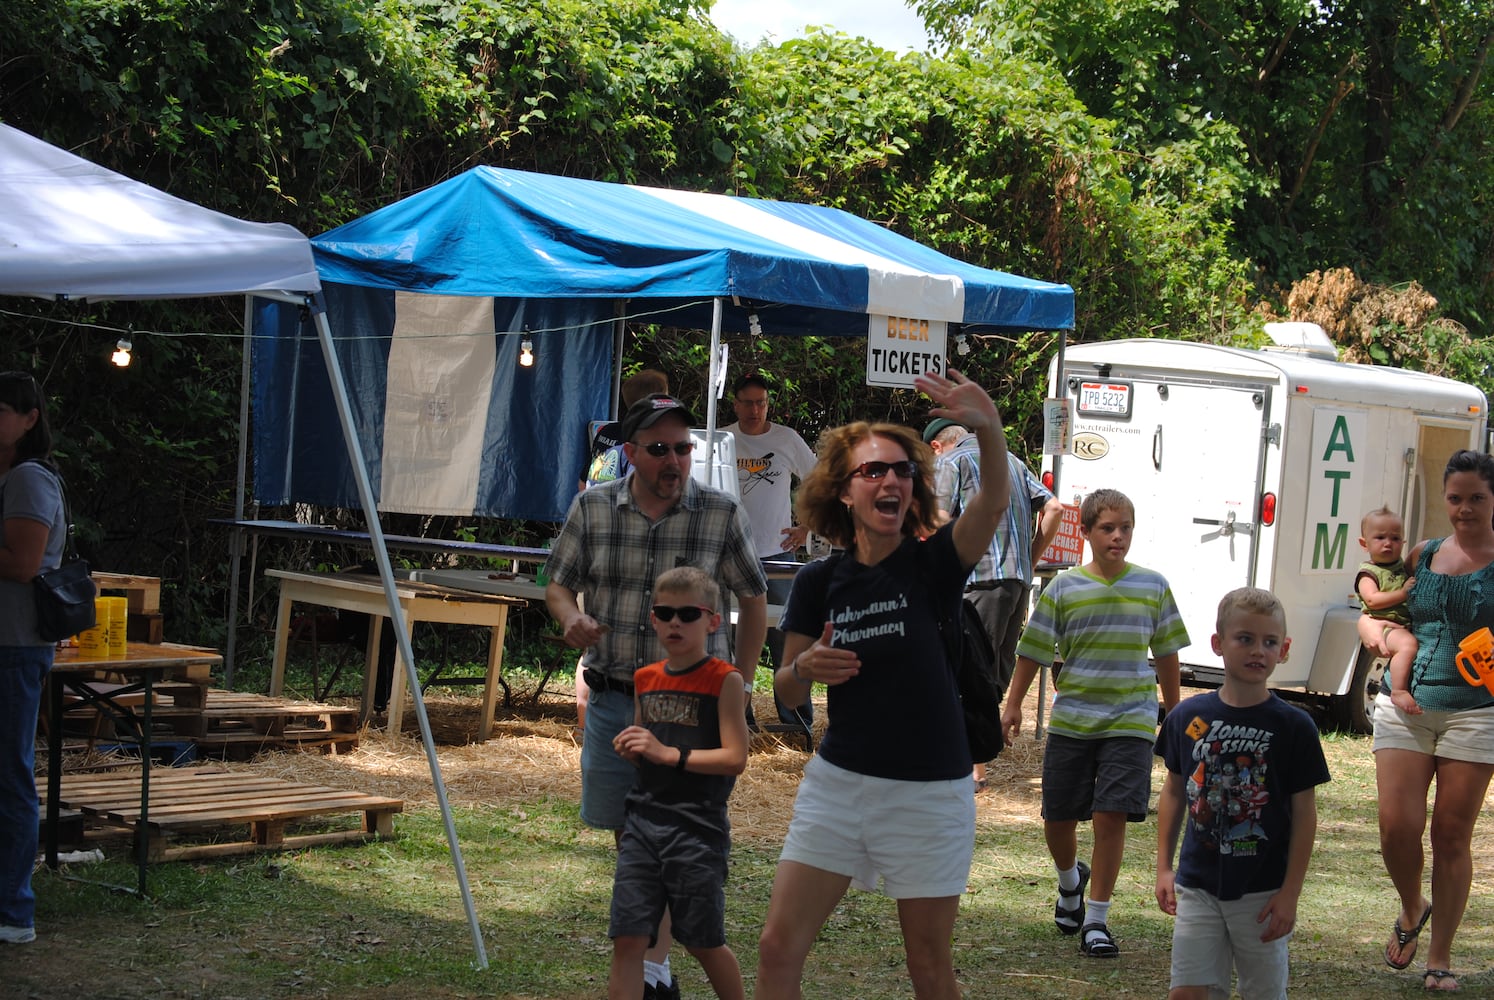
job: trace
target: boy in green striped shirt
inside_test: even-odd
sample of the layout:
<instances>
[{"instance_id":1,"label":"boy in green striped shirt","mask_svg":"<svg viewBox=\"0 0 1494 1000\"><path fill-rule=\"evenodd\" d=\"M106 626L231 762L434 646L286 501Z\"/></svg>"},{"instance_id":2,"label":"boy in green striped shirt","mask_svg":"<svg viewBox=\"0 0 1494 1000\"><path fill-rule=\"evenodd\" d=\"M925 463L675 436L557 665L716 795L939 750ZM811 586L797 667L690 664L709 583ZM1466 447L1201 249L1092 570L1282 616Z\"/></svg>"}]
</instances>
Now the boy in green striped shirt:
<instances>
[{"instance_id":1,"label":"boy in green striped shirt","mask_svg":"<svg viewBox=\"0 0 1494 1000\"><path fill-rule=\"evenodd\" d=\"M1179 651L1190 641L1167 582L1160 574L1126 562L1134 525L1134 506L1124 494L1114 490L1096 490L1081 505L1081 531L1091 550L1090 562L1059 574L1043 593L1017 647L1017 663L1002 719L1008 742L1020 733L1023 701L1040 667L1061 660L1054 677L1055 696L1044 755L1042 790L1045 839L1060 880L1054 920L1061 934L1079 934L1080 953L1093 958L1115 957L1120 952L1108 925L1108 913L1123 854L1127 822L1144 822L1150 801L1153 748L1158 718L1157 686L1160 681L1164 706L1169 710L1179 701ZM1086 819L1093 825L1091 863L1078 862L1077 826Z\"/></svg>"}]
</instances>

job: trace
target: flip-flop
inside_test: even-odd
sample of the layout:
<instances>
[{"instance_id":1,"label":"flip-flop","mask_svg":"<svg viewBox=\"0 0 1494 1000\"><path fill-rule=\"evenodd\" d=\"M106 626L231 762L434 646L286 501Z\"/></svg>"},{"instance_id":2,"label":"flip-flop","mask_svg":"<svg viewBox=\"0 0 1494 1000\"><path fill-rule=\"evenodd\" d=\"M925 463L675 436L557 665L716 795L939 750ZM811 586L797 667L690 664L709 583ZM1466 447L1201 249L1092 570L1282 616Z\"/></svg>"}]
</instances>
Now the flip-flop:
<instances>
[{"instance_id":1,"label":"flip-flop","mask_svg":"<svg viewBox=\"0 0 1494 1000\"><path fill-rule=\"evenodd\" d=\"M1415 957L1419 935L1430 918L1432 906L1428 903L1420 920L1413 929L1409 931L1401 927L1398 918L1393 925L1393 940L1387 943L1384 953L1384 960L1389 967L1398 970L1403 970L1409 967ZM1394 961L1391 956L1392 947L1403 953L1401 962ZM1404 951L1409 945L1411 950Z\"/></svg>"},{"instance_id":2,"label":"flip-flop","mask_svg":"<svg viewBox=\"0 0 1494 1000\"><path fill-rule=\"evenodd\" d=\"M1451 971L1443 969L1435 969L1428 967L1424 974L1424 984L1423 988L1425 992L1455 992L1460 990L1460 985ZM1444 985L1444 981L1451 980L1451 985Z\"/></svg>"}]
</instances>

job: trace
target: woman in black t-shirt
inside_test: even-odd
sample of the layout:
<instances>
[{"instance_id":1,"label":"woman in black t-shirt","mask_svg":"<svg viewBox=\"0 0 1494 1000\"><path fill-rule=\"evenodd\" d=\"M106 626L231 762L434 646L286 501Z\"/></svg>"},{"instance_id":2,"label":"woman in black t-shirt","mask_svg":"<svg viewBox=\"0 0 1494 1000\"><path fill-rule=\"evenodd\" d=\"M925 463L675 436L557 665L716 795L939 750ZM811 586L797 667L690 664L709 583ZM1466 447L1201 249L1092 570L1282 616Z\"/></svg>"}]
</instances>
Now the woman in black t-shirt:
<instances>
[{"instance_id":1,"label":"woman in black t-shirt","mask_svg":"<svg viewBox=\"0 0 1494 1000\"><path fill-rule=\"evenodd\" d=\"M920 376L915 385L938 404L929 415L953 419L974 431L981 450L982 489L955 522L937 529L931 451L917 432L901 425L856 423L828 431L820 439L818 464L799 490L799 521L846 551L809 565L796 577L783 620L785 665L775 673L775 689L785 705L803 704L814 681L827 686L827 729L818 753L805 768L761 937L756 997L797 997L808 952L826 919L852 883L896 898L909 973L918 997L958 998L949 941L973 855L974 805L970 760L952 667L945 659L938 622L954 619L969 572L986 549L1007 506L1006 448L999 413L984 389L953 371L949 376Z\"/></svg>"}]
</instances>

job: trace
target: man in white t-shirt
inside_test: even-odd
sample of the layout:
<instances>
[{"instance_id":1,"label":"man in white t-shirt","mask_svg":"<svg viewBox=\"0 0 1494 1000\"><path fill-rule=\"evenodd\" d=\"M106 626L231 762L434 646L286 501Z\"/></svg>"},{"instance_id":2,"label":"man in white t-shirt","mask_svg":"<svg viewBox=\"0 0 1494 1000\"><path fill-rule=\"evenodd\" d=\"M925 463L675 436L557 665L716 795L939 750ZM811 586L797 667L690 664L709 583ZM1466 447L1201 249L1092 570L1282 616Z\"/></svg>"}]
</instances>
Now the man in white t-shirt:
<instances>
[{"instance_id":1,"label":"man in white t-shirt","mask_svg":"<svg viewBox=\"0 0 1494 1000\"><path fill-rule=\"evenodd\" d=\"M798 433L789 427L769 421L769 394L766 380L756 371L740 376L734 386L734 409L738 421L721 429L734 435L740 499L747 516L758 557L766 561L799 551L806 543L807 527L793 525L791 497L792 479L804 480L817 462L814 452ZM785 724L809 726L813 716L810 703L798 709L778 703L775 691L775 702L780 720ZM776 579L768 565L768 603L783 605L792 580ZM767 643L773 669L779 666L784 634L776 628L769 628Z\"/></svg>"}]
</instances>

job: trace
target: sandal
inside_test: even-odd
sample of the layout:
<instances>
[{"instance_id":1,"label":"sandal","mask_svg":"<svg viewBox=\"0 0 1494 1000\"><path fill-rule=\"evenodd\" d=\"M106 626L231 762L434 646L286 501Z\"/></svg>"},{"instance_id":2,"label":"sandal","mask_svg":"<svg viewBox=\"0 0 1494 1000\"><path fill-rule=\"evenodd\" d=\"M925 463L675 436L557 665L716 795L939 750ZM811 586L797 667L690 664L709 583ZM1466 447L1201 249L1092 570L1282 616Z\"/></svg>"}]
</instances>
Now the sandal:
<instances>
[{"instance_id":1,"label":"sandal","mask_svg":"<svg viewBox=\"0 0 1494 1000\"><path fill-rule=\"evenodd\" d=\"M1387 943L1384 953L1384 960L1389 967L1398 970L1403 970L1409 967L1415 957L1419 935L1430 918L1432 906L1428 904L1419 922L1410 930L1403 929L1397 918L1393 926L1393 940ZM1392 947L1403 954L1400 963L1392 959ZM1410 951L1406 950L1409 945Z\"/></svg>"},{"instance_id":2,"label":"sandal","mask_svg":"<svg viewBox=\"0 0 1494 1000\"><path fill-rule=\"evenodd\" d=\"M1453 972L1443 969L1435 969L1428 967L1424 974L1424 992L1455 992L1461 990ZM1450 980L1452 985L1443 985Z\"/></svg>"},{"instance_id":3,"label":"sandal","mask_svg":"<svg viewBox=\"0 0 1494 1000\"><path fill-rule=\"evenodd\" d=\"M1081 932L1080 951L1086 958L1113 958L1118 956L1120 950L1106 924L1092 923L1084 926Z\"/></svg>"},{"instance_id":4,"label":"sandal","mask_svg":"<svg viewBox=\"0 0 1494 1000\"><path fill-rule=\"evenodd\" d=\"M1077 864L1079 876L1079 884L1073 891L1065 891L1060 884L1058 901L1055 906L1054 921L1060 933L1071 936L1080 930L1085 913L1084 896L1090 876L1090 867L1084 862L1080 860ZM1065 901L1071 901L1072 905L1065 905Z\"/></svg>"}]
</instances>

